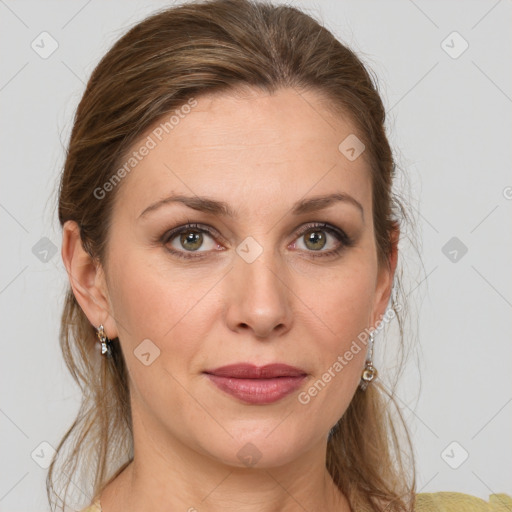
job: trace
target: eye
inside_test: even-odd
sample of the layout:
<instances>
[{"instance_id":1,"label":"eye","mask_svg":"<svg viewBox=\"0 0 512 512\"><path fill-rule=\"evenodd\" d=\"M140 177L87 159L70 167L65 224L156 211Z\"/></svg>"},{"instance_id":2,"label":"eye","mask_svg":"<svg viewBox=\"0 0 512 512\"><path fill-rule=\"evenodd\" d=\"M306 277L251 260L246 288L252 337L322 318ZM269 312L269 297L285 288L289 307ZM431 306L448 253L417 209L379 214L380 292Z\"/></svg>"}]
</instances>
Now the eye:
<instances>
[{"instance_id":1,"label":"eye","mask_svg":"<svg viewBox=\"0 0 512 512\"><path fill-rule=\"evenodd\" d=\"M297 248L313 254L307 254L313 257L321 257L337 255L345 248L353 245L353 240L342 230L328 224L322 223L315 223L304 226L299 233L299 237L294 244Z\"/></svg>"},{"instance_id":2,"label":"eye","mask_svg":"<svg viewBox=\"0 0 512 512\"><path fill-rule=\"evenodd\" d=\"M221 235L207 225L189 223L166 232L161 238L161 242L169 252L180 258L189 259L206 257L209 252L226 250L223 246L218 243L215 239L222 239ZM326 257L338 255L346 248L354 244L353 240L342 230L325 223L311 223L302 227L295 242L292 244L292 248L305 252L310 257Z\"/></svg>"},{"instance_id":3,"label":"eye","mask_svg":"<svg viewBox=\"0 0 512 512\"><path fill-rule=\"evenodd\" d=\"M221 246L213 239L217 235L209 227L197 224L188 224L174 229L168 232L163 236L162 241L170 252L179 257L187 258L194 257L200 256L186 253L202 253L211 251Z\"/></svg>"}]
</instances>

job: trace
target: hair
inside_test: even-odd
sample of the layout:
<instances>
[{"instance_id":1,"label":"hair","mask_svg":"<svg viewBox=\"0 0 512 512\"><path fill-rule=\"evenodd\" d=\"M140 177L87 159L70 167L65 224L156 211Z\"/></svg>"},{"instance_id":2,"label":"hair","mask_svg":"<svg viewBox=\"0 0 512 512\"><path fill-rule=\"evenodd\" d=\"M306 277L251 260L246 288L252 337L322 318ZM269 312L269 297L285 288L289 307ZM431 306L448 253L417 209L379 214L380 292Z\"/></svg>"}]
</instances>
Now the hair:
<instances>
[{"instance_id":1,"label":"hair","mask_svg":"<svg viewBox=\"0 0 512 512\"><path fill-rule=\"evenodd\" d=\"M294 88L297 92L312 91L322 98L325 106L336 115L348 116L365 146L365 157L369 162L376 247L379 265L389 265L394 235L409 218L404 204L392 188L397 167L386 135L384 107L378 91L377 80L357 56L311 16L291 6L243 0L211 0L191 2L159 11L136 24L112 46L93 71L76 111L59 189L58 217L61 225L70 220L77 222L84 250L105 268L108 238L113 204L119 185L99 201L93 192L110 180L137 139L165 116L202 94L232 92L242 87L255 88L270 94L282 88ZM70 483L77 485L87 497L95 496L133 460L133 440L128 375L118 337L112 340L113 358L99 356L97 334L68 285L61 319L60 344L66 365L82 392L82 401L76 418L61 440L49 469L46 484L50 505L54 494L65 509ZM334 482L347 498L354 510L397 511L413 510L415 484L414 456L410 438L395 396L395 388L389 389L378 378L364 391L359 388L328 438L326 466ZM404 357L404 316L407 310L399 271L394 274L391 305L398 321L400 354ZM62 494L56 491L56 482L63 479Z\"/></svg>"}]
</instances>

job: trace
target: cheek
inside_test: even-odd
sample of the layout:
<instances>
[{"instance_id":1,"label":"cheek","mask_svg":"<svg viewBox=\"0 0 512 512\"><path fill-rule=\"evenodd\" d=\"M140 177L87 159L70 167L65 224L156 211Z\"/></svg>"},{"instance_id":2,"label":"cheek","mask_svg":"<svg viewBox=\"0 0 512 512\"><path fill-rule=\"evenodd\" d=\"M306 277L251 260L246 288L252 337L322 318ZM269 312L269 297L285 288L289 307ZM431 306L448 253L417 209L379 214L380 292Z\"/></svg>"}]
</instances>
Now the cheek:
<instances>
[{"instance_id":1,"label":"cheek","mask_svg":"<svg viewBox=\"0 0 512 512\"><path fill-rule=\"evenodd\" d=\"M112 258L116 263L111 274L114 285L111 299L123 352L134 391L141 403L146 403L154 412L162 409L162 404L167 404L174 411L187 408L187 395L178 383L185 382L187 372L193 364L194 359L207 332L205 317L208 300L203 300L208 286L191 287L181 273L165 265L164 258L152 258L148 252L133 250ZM163 419L167 414L165 407L161 413ZM174 418L177 428L180 423Z\"/></svg>"},{"instance_id":2,"label":"cheek","mask_svg":"<svg viewBox=\"0 0 512 512\"><path fill-rule=\"evenodd\" d=\"M356 338L360 332L369 327L375 292L375 271L371 261L366 261L363 255L358 252L351 255L339 268L324 271L311 278L306 282L304 281L298 293L299 297L307 298L305 302L316 318L320 328L326 333L326 337L320 337L327 346L342 349L349 340ZM316 289L312 290L311 285L314 284Z\"/></svg>"},{"instance_id":3,"label":"cheek","mask_svg":"<svg viewBox=\"0 0 512 512\"><path fill-rule=\"evenodd\" d=\"M306 290L302 288L303 297L310 297L306 302L308 309L314 314L308 315L312 323L309 328L315 336L315 354L311 356L316 359L318 372L310 382L298 401L308 408L312 418L324 417L323 421L330 427L342 416L349 404L358 386L366 357L369 324L373 305L373 298L375 290L375 273L370 261L365 261L364 257L354 257L337 271L331 273L329 277L317 275L316 283L322 288L313 294L305 295Z\"/></svg>"},{"instance_id":4,"label":"cheek","mask_svg":"<svg viewBox=\"0 0 512 512\"><path fill-rule=\"evenodd\" d=\"M115 318L118 323L121 332L128 338L134 341L139 338L151 338L160 339L185 315L190 302L194 299L182 278L179 271L171 270L171 266L165 266L165 259L160 256L157 249L140 248L135 244L128 248L129 243L124 243L125 250L111 250L111 291L111 299ZM116 242L114 240L111 247L115 247Z\"/></svg>"},{"instance_id":5,"label":"cheek","mask_svg":"<svg viewBox=\"0 0 512 512\"><path fill-rule=\"evenodd\" d=\"M187 364L199 350L201 342L207 336L214 306L208 292L219 278L211 275L202 279L196 279L177 268L172 268L157 250L152 254L146 249L136 249L118 254L113 253L112 282L111 300L115 319L125 354L129 355L136 351L142 342L149 339L160 351L158 362L170 371L182 373ZM131 365L127 357L127 366Z\"/></svg>"}]
</instances>

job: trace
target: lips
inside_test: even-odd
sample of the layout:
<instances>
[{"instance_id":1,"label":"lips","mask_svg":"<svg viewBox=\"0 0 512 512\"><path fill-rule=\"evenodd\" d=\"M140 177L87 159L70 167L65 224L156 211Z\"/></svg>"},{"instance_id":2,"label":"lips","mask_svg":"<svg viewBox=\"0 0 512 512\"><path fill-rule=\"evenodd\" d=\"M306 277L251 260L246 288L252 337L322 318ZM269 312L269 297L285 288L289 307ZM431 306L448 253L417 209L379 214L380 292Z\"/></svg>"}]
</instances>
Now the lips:
<instances>
[{"instance_id":1,"label":"lips","mask_svg":"<svg viewBox=\"0 0 512 512\"><path fill-rule=\"evenodd\" d=\"M221 367L211 370L206 370L205 373L224 377L229 377L243 379L266 379L280 377L296 377L306 375L305 371L295 367L284 364L271 364L260 367L251 364L241 363Z\"/></svg>"},{"instance_id":2,"label":"lips","mask_svg":"<svg viewBox=\"0 0 512 512\"><path fill-rule=\"evenodd\" d=\"M241 363L204 371L210 381L219 389L245 403L263 405L278 401L296 390L301 385L307 374L304 370L284 364L272 364L258 367L251 364Z\"/></svg>"}]
</instances>

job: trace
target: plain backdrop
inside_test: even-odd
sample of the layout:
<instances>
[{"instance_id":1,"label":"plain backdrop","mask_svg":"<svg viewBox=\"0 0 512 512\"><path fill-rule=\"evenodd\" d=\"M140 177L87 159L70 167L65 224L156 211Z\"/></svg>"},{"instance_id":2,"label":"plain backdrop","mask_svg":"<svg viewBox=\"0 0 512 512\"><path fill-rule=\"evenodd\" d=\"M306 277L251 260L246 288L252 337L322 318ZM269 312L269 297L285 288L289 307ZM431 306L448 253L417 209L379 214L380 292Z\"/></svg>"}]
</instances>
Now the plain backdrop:
<instances>
[{"instance_id":1,"label":"plain backdrop","mask_svg":"<svg viewBox=\"0 0 512 512\"><path fill-rule=\"evenodd\" d=\"M403 178L398 184L411 202L421 258L406 244L401 245L406 287L413 314L407 337L415 347L397 392L413 439L417 461L418 492L459 491L485 498L496 492L512 493L512 355L511 332L512 292L512 184L511 165L512 41L510 1L298 1L290 2L315 16L356 52L376 74L388 115L388 131ZM129 27L170 2L75 0L65 2L0 0L1 73L0 202L1 244L0 289L2 356L0 418L0 511L48 511L45 492L46 467L52 451L74 418L81 395L65 369L58 343L59 320L67 278L60 256L61 232L56 219L56 189L75 110L87 80L98 60ZM383 377L393 366L392 340L382 336L376 341L376 363Z\"/></svg>"}]
</instances>

